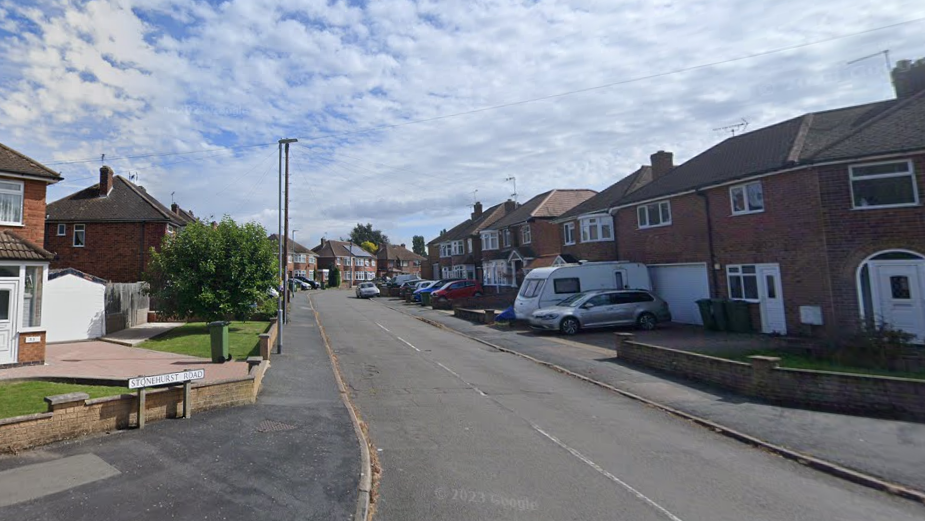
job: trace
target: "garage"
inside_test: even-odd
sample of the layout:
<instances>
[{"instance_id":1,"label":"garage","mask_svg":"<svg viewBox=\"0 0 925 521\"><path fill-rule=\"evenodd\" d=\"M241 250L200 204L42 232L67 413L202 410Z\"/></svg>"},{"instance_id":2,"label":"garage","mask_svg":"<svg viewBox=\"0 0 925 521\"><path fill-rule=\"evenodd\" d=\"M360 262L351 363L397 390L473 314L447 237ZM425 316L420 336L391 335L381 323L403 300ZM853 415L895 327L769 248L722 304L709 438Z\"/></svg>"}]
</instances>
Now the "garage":
<instances>
[{"instance_id":1,"label":"garage","mask_svg":"<svg viewBox=\"0 0 925 521\"><path fill-rule=\"evenodd\" d=\"M690 264L650 265L649 270L654 292L668 302L674 321L681 323L701 325L702 321L696 304L697 300L710 297L707 267L703 262Z\"/></svg>"}]
</instances>

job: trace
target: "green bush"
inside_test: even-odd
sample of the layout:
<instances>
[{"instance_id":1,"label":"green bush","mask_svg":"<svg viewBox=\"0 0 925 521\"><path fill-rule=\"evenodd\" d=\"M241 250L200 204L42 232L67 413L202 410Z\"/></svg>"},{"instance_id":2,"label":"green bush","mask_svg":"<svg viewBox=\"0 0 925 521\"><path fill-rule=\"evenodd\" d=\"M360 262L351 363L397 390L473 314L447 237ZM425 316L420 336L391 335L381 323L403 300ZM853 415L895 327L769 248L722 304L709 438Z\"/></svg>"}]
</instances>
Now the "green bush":
<instances>
[{"instance_id":1,"label":"green bush","mask_svg":"<svg viewBox=\"0 0 925 521\"><path fill-rule=\"evenodd\" d=\"M832 359L836 362L842 364L875 369L891 369L911 345L911 341L915 338L914 334L895 329L886 323L863 322L860 326L858 332L845 341L836 349L830 352Z\"/></svg>"}]
</instances>

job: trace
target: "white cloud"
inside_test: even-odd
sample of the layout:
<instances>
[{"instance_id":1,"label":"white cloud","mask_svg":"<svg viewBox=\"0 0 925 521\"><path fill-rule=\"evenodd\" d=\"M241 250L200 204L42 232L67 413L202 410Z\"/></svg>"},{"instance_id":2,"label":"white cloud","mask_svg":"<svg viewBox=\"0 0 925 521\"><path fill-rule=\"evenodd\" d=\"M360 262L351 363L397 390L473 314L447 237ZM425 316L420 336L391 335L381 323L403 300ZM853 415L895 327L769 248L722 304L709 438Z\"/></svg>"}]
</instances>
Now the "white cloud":
<instances>
[{"instance_id":1,"label":"white cloud","mask_svg":"<svg viewBox=\"0 0 925 521\"><path fill-rule=\"evenodd\" d=\"M565 1L561 2L378 0L361 7L342 0L232 0L219 4L182 0L44 0L31 4L0 0L0 116L4 120L0 141L44 161L91 158L105 153L118 173L136 172L150 192L169 202L171 191L182 205L204 215L255 219L276 230L276 147L233 149L236 145L274 142L281 137L300 137L292 152L293 226L306 243L347 234L356 222L370 222L409 244L414 233L429 238L467 217L473 189L486 206L505 200L512 188L504 179L516 175L520 201L554 187L604 188L648 161L648 154L664 148L683 161L725 137L711 129L746 119L754 129L806 112L890 97L889 77L875 59L850 67L845 62L888 48L894 58L919 58L915 42L923 24L913 24L772 55L531 103L417 124L404 123L596 86L812 41L924 16L925 7L914 1L870 3L851 1L753 3L696 1L681 3ZM50 189L50 201L93 181L99 162L57 165L71 181ZM122 160L114 158L164 152L183 153L215 149L206 153Z\"/></svg>"}]
</instances>

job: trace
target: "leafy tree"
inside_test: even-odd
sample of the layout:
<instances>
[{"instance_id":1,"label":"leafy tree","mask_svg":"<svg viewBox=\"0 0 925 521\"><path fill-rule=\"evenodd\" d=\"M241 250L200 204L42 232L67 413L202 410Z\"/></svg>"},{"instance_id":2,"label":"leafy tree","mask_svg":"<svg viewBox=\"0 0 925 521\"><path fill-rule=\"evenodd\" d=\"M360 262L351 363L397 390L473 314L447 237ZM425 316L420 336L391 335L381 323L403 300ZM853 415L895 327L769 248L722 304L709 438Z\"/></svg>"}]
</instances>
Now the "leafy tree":
<instances>
[{"instance_id":1,"label":"leafy tree","mask_svg":"<svg viewBox=\"0 0 925 521\"><path fill-rule=\"evenodd\" d=\"M364 250L372 254L376 254L378 250L378 246L374 243L370 241L365 241L360 243L360 247Z\"/></svg>"},{"instance_id":2,"label":"leafy tree","mask_svg":"<svg viewBox=\"0 0 925 521\"><path fill-rule=\"evenodd\" d=\"M277 249L273 242L266 240L267 232L263 227L253 222L239 225L226 215L215 228L200 221L191 222L179 233L166 237L159 253L152 249L149 271L145 273L149 293L157 302L159 312L180 318L200 317L207 320L215 320L232 316L239 319L246 319L252 314L254 303L259 304L270 298L266 291L278 285Z\"/></svg>"},{"instance_id":3,"label":"leafy tree","mask_svg":"<svg viewBox=\"0 0 925 521\"><path fill-rule=\"evenodd\" d=\"M349 240L356 244L360 245L365 242L369 241L376 245L383 244L388 244L389 241L388 236L383 233L379 230L374 230L371 222L364 225L358 223L350 233Z\"/></svg>"},{"instance_id":4,"label":"leafy tree","mask_svg":"<svg viewBox=\"0 0 925 521\"><path fill-rule=\"evenodd\" d=\"M340 284L340 271L336 264L332 264L329 270L329 274L328 287L338 287Z\"/></svg>"},{"instance_id":5,"label":"leafy tree","mask_svg":"<svg viewBox=\"0 0 925 521\"><path fill-rule=\"evenodd\" d=\"M412 239L412 251L417 254L422 256L426 256L426 248L423 236L418 235L414 235Z\"/></svg>"}]
</instances>

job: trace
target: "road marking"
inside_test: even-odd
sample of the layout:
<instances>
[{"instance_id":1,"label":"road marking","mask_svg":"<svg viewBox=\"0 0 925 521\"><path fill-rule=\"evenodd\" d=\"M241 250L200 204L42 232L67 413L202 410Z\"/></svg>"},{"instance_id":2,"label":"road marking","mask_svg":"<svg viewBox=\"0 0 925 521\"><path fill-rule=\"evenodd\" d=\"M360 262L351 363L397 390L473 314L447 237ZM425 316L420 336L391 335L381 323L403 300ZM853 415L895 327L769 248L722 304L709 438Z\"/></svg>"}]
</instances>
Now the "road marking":
<instances>
[{"instance_id":1,"label":"road marking","mask_svg":"<svg viewBox=\"0 0 925 521\"><path fill-rule=\"evenodd\" d=\"M88 453L30 465L0 472L0 507L3 507L43 497L118 475L120 471L93 454Z\"/></svg>"},{"instance_id":2,"label":"road marking","mask_svg":"<svg viewBox=\"0 0 925 521\"><path fill-rule=\"evenodd\" d=\"M683 521L663 507L634 488L598 465L578 451L567 445L554 436L546 432L538 426L531 423L532 428L562 448L566 450L574 456L594 469L598 472L630 492L635 496L648 504L656 510L663 514L671 521Z\"/></svg>"},{"instance_id":3,"label":"road marking","mask_svg":"<svg viewBox=\"0 0 925 521\"><path fill-rule=\"evenodd\" d=\"M418 352L421 352L421 350L415 346L405 340L400 337L396 336L396 338L407 345L413 349Z\"/></svg>"},{"instance_id":4,"label":"road marking","mask_svg":"<svg viewBox=\"0 0 925 521\"><path fill-rule=\"evenodd\" d=\"M458 374L443 364L439 362L436 362L437 366L438 365L448 372L453 375L457 378L461 380L468 385L472 385L467 382Z\"/></svg>"},{"instance_id":5,"label":"road marking","mask_svg":"<svg viewBox=\"0 0 925 521\"><path fill-rule=\"evenodd\" d=\"M377 322L376 321L376 325L387 332L391 333L390 330L385 327Z\"/></svg>"}]
</instances>

